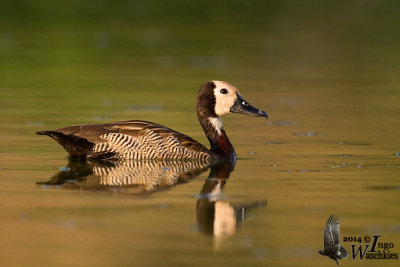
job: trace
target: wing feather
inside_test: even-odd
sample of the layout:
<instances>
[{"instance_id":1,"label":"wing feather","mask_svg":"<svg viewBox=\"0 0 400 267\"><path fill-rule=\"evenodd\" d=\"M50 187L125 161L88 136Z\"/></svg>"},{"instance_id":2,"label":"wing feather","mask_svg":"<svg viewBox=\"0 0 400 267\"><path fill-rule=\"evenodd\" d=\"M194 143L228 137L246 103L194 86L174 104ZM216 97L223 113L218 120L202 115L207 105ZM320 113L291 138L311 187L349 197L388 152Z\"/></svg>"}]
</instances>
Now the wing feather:
<instances>
[{"instance_id":1,"label":"wing feather","mask_svg":"<svg viewBox=\"0 0 400 267\"><path fill-rule=\"evenodd\" d=\"M340 224L339 217L335 217L333 213L328 219L326 223L326 226L324 232L324 248L336 246L340 244Z\"/></svg>"}]
</instances>

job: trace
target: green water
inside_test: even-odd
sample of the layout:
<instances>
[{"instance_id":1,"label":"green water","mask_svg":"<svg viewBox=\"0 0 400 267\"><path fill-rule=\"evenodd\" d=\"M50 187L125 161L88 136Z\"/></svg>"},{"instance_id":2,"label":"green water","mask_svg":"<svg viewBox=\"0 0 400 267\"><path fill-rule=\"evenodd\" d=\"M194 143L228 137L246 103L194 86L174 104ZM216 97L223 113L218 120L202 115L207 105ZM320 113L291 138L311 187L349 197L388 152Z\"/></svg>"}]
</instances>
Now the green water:
<instances>
[{"instance_id":1,"label":"green water","mask_svg":"<svg viewBox=\"0 0 400 267\"><path fill-rule=\"evenodd\" d=\"M204 1L196 3L189 1L112 1L43 1L3 1L0 5L0 260L2 266L271 266L335 266L333 261L316 253L323 245L323 231L326 219L333 213L341 217L341 237L382 235L380 242L395 243L390 253L400 253L400 156L399 120L400 112L400 4L396 1ZM200 83L211 79L226 80L238 86L243 97L253 105L269 113L269 120L230 114L223 119L224 127L239 157L233 172L223 172L229 179L218 180L206 170L169 183L162 180L154 191L142 186L130 187L101 184L95 175L83 175L58 185L45 185L70 164L65 151L51 139L33 134L39 130L48 130L79 123L101 123L119 120L140 119L156 122L186 134L208 145L195 114L195 100ZM370 266L398 266L398 260L351 260L341 260L341 265ZM202 193L216 181L224 183L221 196L203 198ZM352 242L341 242L350 253ZM218 222L226 228L218 233ZM83 170L91 172L92 166L85 166Z\"/></svg>"}]
</instances>

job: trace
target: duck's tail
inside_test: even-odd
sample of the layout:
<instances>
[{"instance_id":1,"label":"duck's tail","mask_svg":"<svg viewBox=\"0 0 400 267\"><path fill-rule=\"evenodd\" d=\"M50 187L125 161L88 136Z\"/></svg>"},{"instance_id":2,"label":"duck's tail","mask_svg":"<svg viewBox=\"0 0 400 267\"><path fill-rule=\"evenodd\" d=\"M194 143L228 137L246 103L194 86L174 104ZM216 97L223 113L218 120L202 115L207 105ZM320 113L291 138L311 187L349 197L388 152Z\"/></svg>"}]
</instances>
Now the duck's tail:
<instances>
[{"instance_id":1,"label":"duck's tail","mask_svg":"<svg viewBox=\"0 0 400 267\"><path fill-rule=\"evenodd\" d=\"M56 141L73 157L86 157L91 151L94 145L94 143L88 141L87 139L76 136L72 134L66 134L56 131L39 131L35 134L42 135L46 135L50 137Z\"/></svg>"}]
</instances>

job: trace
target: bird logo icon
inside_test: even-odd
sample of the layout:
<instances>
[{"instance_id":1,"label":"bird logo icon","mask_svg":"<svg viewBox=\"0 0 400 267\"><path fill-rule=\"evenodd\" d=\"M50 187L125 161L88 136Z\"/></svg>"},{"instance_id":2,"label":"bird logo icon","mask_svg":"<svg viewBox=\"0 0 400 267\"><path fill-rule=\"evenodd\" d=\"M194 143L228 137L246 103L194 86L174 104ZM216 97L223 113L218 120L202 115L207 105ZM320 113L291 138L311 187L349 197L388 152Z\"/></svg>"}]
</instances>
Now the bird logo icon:
<instances>
[{"instance_id":1,"label":"bird logo icon","mask_svg":"<svg viewBox=\"0 0 400 267\"><path fill-rule=\"evenodd\" d=\"M348 253L346 249L340 245L340 224L339 217L332 214L327 220L324 232L324 248L318 251L318 253L324 256L328 256L331 259L335 261L338 266L339 264L338 259L345 259L348 257Z\"/></svg>"}]
</instances>

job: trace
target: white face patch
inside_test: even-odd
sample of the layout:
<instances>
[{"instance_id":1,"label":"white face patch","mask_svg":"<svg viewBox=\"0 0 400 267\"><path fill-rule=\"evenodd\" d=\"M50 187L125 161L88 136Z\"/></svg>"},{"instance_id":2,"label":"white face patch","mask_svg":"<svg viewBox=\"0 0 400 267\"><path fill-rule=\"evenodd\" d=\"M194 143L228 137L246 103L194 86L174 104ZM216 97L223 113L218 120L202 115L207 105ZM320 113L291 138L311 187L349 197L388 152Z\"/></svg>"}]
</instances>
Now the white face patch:
<instances>
[{"instance_id":1,"label":"white face patch","mask_svg":"<svg viewBox=\"0 0 400 267\"><path fill-rule=\"evenodd\" d=\"M214 90L215 100L216 98L215 111L216 115L221 116L228 114L230 112L230 108L233 106L237 98L237 94L239 94L239 92L237 88L233 85L229 83L222 81L213 81L216 86Z\"/></svg>"},{"instance_id":2,"label":"white face patch","mask_svg":"<svg viewBox=\"0 0 400 267\"><path fill-rule=\"evenodd\" d=\"M222 122L220 118L218 117L212 117L208 118L208 119L212 126L217 132L220 136L221 133L222 127Z\"/></svg>"}]
</instances>

